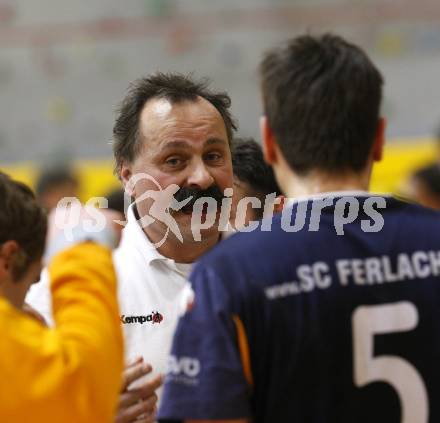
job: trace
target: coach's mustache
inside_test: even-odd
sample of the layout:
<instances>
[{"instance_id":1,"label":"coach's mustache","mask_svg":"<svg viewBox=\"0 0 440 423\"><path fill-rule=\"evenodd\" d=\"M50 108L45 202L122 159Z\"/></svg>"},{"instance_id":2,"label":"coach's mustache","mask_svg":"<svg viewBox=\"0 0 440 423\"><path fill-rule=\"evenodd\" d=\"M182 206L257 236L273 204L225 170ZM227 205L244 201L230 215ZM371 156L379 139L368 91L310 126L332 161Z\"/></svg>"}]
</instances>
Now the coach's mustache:
<instances>
[{"instance_id":1,"label":"coach's mustache","mask_svg":"<svg viewBox=\"0 0 440 423\"><path fill-rule=\"evenodd\" d=\"M192 208L197 200L201 198L206 197L215 199L218 204L222 201L224 197L223 193L218 186L215 184L204 190L199 189L194 187L181 187L174 195L175 202L179 203L189 198L192 198L185 205L183 208L184 209ZM171 207L174 205L172 203Z\"/></svg>"}]
</instances>

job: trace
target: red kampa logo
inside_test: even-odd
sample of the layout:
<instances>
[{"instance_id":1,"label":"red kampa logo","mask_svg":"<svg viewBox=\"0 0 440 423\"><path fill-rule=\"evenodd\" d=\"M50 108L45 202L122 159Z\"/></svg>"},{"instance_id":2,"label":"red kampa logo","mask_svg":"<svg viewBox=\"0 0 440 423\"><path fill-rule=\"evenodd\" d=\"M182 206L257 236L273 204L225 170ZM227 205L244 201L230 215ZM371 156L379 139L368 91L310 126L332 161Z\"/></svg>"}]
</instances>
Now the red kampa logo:
<instances>
[{"instance_id":1,"label":"red kampa logo","mask_svg":"<svg viewBox=\"0 0 440 423\"><path fill-rule=\"evenodd\" d=\"M152 315L152 322L153 324L157 323L161 323L163 321L163 317L161 313L157 312L153 312Z\"/></svg>"},{"instance_id":2,"label":"red kampa logo","mask_svg":"<svg viewBox=\"0 0 440 423\"><path fill-rule=\"evenodd\" d=\"M142 324L147 323L158 324L162 322L164 318L162 314L154 310L151 314L147 315L133 316L129 316L123 315L120 317L122 325L123 324L133 324L137 323Z\"/></svg>"}]
</instances>

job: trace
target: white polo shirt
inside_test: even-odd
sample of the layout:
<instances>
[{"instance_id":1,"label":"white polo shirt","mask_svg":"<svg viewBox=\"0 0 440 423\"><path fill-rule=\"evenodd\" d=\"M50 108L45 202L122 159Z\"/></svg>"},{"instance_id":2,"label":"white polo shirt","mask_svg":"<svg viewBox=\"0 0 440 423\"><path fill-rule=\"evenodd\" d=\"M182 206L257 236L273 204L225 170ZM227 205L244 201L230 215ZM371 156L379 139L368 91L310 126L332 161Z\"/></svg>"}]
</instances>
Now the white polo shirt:
<instances>
[{"instance_id":1,"label":"white polo shirt","mask_svg":"<svg viewBox=\"0 0 440 423\"><path fill-rule=\"evenodd\" d=\"M188 280L191 264L180 264L169 258L162 256L152 244L138 223L130 206L127 215L127 224L123 231L121 243L114 253L113 257L118 280L118 292L121 320L125 337L126 359L131 360L140 355L144 357L144 361L152 365L154 374L165 373L167 359L178 318L185 309L188 299L192 292Z\"/></svg>"}]
</instances>

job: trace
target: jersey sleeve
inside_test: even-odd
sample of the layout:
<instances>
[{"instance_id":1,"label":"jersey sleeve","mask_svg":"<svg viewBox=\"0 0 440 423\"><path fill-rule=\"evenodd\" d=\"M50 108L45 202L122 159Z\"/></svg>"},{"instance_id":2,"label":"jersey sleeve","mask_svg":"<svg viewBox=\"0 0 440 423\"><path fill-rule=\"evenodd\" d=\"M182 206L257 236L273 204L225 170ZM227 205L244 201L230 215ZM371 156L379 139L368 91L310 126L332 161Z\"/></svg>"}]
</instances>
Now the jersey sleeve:
<instances>
[{"instance_id":1,"label":"jersey sleeve","mask_svg":"<svg viewBox=\"0 0 440 423\"><path fill-rule=\"evenodd\" d=\"M11 307L0 318L3 334L0 368L3 381L8 381L8 385L0 383L0 421L31 421L35 423L53 421L68 423L97 422L112 422L121 385L123 358L122 339L116 295L116 280L110 251L95 244L86 243L73 247L55 258L49 267L56 328L48 329Z\"/></svg>"},{"instance_id":2,"label":"jersey sleeve","mask_svg":"<svg viewBox=\"0 0 440 423\"><path fill-rule=\"evenodd\" d=\"M198 265L194 270L190 278L194 292L194 302L187 313L180 319L174 338L168 368L162 402L159 412L159 422L181 421L185 419L244 419L250 416L249 396L251 387L245 375L240 348L239 334L236 325L237 317L232 306L231 296L223 282L213 270L203 265Z\"/></svg>"}]
</instances>

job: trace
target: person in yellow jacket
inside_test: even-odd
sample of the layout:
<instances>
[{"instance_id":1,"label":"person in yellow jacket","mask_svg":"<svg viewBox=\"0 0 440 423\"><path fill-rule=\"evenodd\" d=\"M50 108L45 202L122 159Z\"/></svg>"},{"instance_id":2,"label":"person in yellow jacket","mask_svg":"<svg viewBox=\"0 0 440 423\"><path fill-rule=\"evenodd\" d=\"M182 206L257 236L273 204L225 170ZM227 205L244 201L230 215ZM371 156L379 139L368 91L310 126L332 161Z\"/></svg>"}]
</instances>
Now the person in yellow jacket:
<instances>
[{"instance_id":1,"label":"person in yellow jacket","mask_svg":"<svg viewBox=\"0 0 440 423\"><path fill-rule=\"evenodd\" d=\"M48 268L50 274L54 317L57 327L49 329L22 312L24 297L31 284L39 278L46 231L46 216L37 204L31 191L23 184L13 181L0 172L0 418L1 423L25 422L40 423L80 423L85 422L104 423L113 421L118 395L121 389L121 376L123 365L123 350L116 294L116 280L110 251L103 247L89 242L79 244L65 251L54 258Z\"/></svg>"}]
</instances>

